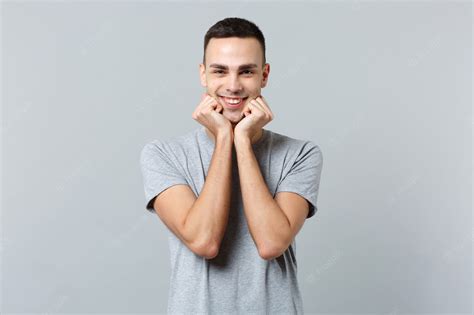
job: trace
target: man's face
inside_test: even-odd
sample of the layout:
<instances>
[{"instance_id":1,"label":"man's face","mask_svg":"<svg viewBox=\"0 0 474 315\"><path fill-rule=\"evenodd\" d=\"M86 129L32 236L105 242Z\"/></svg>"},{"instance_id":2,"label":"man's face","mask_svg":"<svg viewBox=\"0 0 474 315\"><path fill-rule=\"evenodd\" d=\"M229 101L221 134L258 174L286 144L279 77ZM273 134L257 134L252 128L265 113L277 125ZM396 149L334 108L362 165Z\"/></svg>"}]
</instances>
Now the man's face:
<instances>
[{"instance_id":1,"label":"man's face","mask_svg":"<svg viewBox=\"0 0 474 315\"><path fill-rule=\"evenodd\" d=\"M200 64L200 75L201 85L207 88L207 93L215 98L223 107L222 114L232 123L233 127L244 117L243 113L251 100L257 98L261 93L261 88L266 87L270 66L267 62L263 68L263 51L257 39L253 38L246 38L231 37L227 38L211 38L206 49L206 65ZM227 97L234 98L240 102L235 105L229 102L236 102L225 98Z\"/></svg>"}]
</instances>

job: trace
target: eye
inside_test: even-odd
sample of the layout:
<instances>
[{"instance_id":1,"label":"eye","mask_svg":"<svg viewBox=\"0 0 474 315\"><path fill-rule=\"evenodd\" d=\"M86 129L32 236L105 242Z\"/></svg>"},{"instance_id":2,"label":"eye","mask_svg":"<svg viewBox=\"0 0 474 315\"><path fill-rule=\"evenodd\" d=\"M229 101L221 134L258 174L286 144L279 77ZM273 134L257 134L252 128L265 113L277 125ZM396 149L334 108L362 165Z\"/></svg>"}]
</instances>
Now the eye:
<instances>
[{"instance_id":1,"label":"eye","mask_svg":"<svg viewBox=\"0 0 474 315\"><path fill-rule=\"evenodd\" d=\"M221 70L217 70L213 71L213 73L217 73L220 74L224 72Z\"/></svg>"},{"instance_id":2,"label":"eye","mask_svg":"<svg viewBox=\"0 0 474 315\"><path fill-rule=\"evenodd\" d=\"M253 74L253 71L249 70L245 70L244 73Z\"/></svg>"}]
</instances>

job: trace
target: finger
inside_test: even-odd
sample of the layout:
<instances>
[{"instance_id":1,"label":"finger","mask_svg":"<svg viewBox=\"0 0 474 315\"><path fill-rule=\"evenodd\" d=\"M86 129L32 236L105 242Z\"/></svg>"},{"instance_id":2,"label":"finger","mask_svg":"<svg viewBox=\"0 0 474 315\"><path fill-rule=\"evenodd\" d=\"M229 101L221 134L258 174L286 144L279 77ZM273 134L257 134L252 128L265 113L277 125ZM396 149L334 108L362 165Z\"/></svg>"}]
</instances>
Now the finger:
<instances>
[{"instance_id":1,"label":"finger","mask_svg":"<svg viewBox=\"0 0 474 315\"><path fill-rule=\"evenodd\" d=\"M266 102L263 98L263 96L260 96L256 98L256 102L258 102L261 106L263 111L269 115L271 117L273 117L273 113L269 107Z\"/></svg>"},{"instance_id":2,"label":"finger","mask_svg":"<svg viewBox=\"0 0 474 315\"><path fill-rule=\"evenodd\" d=\"M213 98L211 95L209 103L210 102L208 106L209 106L211 111L218 111L216 112L221 113L222 110L223 112L223 107L221 103L217 101L214 97Z\"/></svg>"},{"instance_id":3,"label":"finger","mask_svg":"<svg viewBox=\"0 0 474 315\"><path fill-rule=\"evenodd\" d=\"M206 93L203 93L201 96L201 100L199 104L196 109L196 111L200 111L206 107L209 100L208 97L210 96Z\"/></svg>"},{"instance_id":4,"label":"finger","mask_svg":"<svg viewBox=\"0 0 474 315\"><path fill-rule=\"evenodd\" d=\"M258 108L259 105L254 103L251 101L250 101L247 106L247 107L243 112L244 116L247 117L249 115L253 114L258 111L260 111L262 110Z\"/></svg>"},{"instance_id":5,"label":"finger","mask_svg":"<svg viewBox=\"0 0 474 315\"><path fill-rule=\"evenodd\" d=\"M255 109L264 113L266 113L266 112L263 108L261 104L255 100L251 100L250 104L253 105L253 109Z\"/></svg>"},{"instance_id":6,"label":"finger","mask_svg":"<svg viewBox=\"0 0 474 315\"><path fill-rule=\"evenodd\" d=\"M198 116L201 112L204 113L208 113L215 110L216 104L214 104L212 97L210 97L207 93L206 96L202 95L203 99L199 105L196 109L194 113L194 115Z\"/></svg>"},{"instance_id":7,"label":"finger","mask_svg":"<svg viewBox=\"0 0 474 315\"><path fill-rule=\"evenodd\" d=\"M215 106L215 104L213 103L215 103L213 98L209 95L207 95L205 100L203 101L202 105L202 109L206 109L210 107L212 107L213 110ZM214 104L214 107L211 106L213 106Z\"/></svg>"},{"instance_id":8,"label":"finger","mask_svg":"<svg viewBox=\"0 0 474 315\"><path fill-rule=\"evenodd\" d=\"M274 115L270 107L267 102L263 97L262 95L259 100L262 105L267 112L273 120Z\"/></svg>"},{"instance_id":9,"label":"finger","mask_svg":"<svg viewBox=\"0 0 474 315\"><path fill-rule=\"evenodd\" d=\"M209 96L209 102L212 104L216 103L217 104L219 103L215 97L210 95Z\"/></svg>"},{"instance_id":10,"label":"finger","mask_svg":"<svg viewBox=\"0 0 474 315\"><path fill-rule=\"evenodd\" d=\"M223 111L223 106L221 104L217 103L216 110L218 113L221 113L222 109Z\"/></svg>"},{"instance_id":11,"label":"finger","mask_svg":"<svg viewBox=\"0 0 474 315\"><path fill-rule=\"evenodd\" d=\"M264 103L263 105L261 100L260 102L260 98L256 98L258 99L253 100L256 105L256 107L257 105L259 109L265 113L268 114L267 110L265 108Z\"/></svg>"},{"instance_id":12,"label":"finger","mask_svg":"<svg viewBox=\"0 0 474 315\"><path fill-rule=\"evenodd\" d=\"M218 108L218 106L219 104L212 102L208 104L206 108L207 108L208 112L216 111Z\"/></svg>"},{"instance_id":13,"label":"finger","mask_svg":"<svg viewBox=\"0 0 474 315\"><path fill-rule=\"evenodd\" d=\"M250 107L253 106L249 103L245 109L243 110L242 114L245 118L246 117L251 114L251 110Z\"/></svg>"}]
</instances>

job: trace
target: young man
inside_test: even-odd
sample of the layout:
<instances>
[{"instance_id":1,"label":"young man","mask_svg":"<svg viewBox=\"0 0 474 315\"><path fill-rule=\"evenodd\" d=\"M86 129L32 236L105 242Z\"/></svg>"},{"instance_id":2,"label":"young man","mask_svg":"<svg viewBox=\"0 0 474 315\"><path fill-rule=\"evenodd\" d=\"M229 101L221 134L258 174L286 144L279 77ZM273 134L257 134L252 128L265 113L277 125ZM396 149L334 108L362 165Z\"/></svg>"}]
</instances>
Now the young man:
<instances>
[{"instance_id":1,"label":"young man","mask_svg":"<svg viewBox=\"0 0 474 315\"><path fill-rule=\"evenodd\" d=\"M297 265L294 239L306 219L314 215L317 210L316 205L323 160L320 147L311 141L296 139L262 128L275 117L261 91L267 84L270 67L265 58L265 42L263 34L253 22L239 18L226 18L212 26L205 35L203 62L200 66L201 85L207 89L191 117L201 125L191 132L169 139L155 140L145 145L140 158L148 210L156 213L168 229L172 271L168 301L168 313L191 314L302 314L303 306L297 278Z\"/></svg>"}]
</instances>

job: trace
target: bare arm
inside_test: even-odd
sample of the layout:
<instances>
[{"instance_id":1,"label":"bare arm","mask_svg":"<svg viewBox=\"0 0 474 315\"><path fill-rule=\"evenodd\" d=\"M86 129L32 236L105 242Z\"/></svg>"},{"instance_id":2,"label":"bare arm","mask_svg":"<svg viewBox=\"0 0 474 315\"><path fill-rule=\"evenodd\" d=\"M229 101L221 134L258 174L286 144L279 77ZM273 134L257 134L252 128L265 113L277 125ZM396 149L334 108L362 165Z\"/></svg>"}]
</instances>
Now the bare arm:
<instances>
[{"instance_id":1,"label":"bare arm","mask_svg":"<svg viewBox=\"0 0 474 315\"><path fill-rule=\"evenodd\" d=\"M290 222L284 212L279 205L273 198L264 180L250 142L247 138L240 141L236 141L236 149L239 173L240 183L245 214L249 228L250 233L261 257L265 259L271 259L278 255L273 253L280 253L282 248L286 249L284 244L291 242L291 227Z\"/></svg>"},{"instance_id":2,"label":"bare arm","mask_svg":"<svg viewBox=\"0 0 474 315\"><path fill-rule=\"evenodd\" d=\"M208 259L214 258L218 253L227 226L231 196L232 168L233 132L231 122L220 113L224 108L212 97L206 93L204 93L199 104L193 113L192 117L209 130L215 138L215 146L209 169L208 174L199 197L196 196L188 185L176 185L159 194L155 201L154 208L162 220L187 247L195 253Z\"/></svg>"},{"instance_id":3,"label":"bare arm","mask_svg":"<svg viewBox=\"0 0 474 315\"><path fill-rule=\"evenodd\" d=\"M194 240L194 244L197 251L207 258L212 258L217 256L220 245L224 235L228 220L231 194L232 172L232 156L233 138L231 133L227 132L222 132L216 137L215 146L208 173L204 186L199 196L192 206L184 220L183 227L186 237L190 240Z\"/></svg>"}]
</instances>

